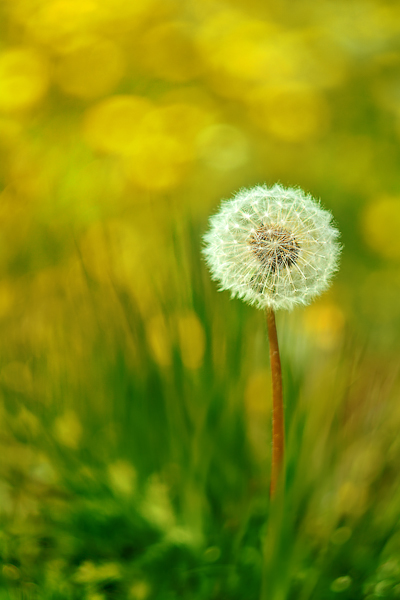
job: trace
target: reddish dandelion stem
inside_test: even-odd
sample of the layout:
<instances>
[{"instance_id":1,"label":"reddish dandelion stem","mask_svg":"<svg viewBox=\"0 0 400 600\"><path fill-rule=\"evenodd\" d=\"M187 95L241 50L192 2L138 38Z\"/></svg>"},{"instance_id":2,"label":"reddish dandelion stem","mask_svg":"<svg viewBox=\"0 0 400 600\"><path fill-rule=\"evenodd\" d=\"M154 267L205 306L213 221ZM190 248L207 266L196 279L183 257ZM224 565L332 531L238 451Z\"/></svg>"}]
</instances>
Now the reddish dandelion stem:
<instances>
[{"instance_id":1,"label":"reddish dandelion stem","mask_svg":"<svg viewBox=\"0 0 400 600\"><path fill-rule=\"evenodd\" d=\"M283 399L282 378L280 357L274 311L271 309L267 309L266 316L268 330L272 383L272 453L271 474L270 493L271 499L274 495L283 469L284 451L284 418Z\"/></svg>"}]
</instances>

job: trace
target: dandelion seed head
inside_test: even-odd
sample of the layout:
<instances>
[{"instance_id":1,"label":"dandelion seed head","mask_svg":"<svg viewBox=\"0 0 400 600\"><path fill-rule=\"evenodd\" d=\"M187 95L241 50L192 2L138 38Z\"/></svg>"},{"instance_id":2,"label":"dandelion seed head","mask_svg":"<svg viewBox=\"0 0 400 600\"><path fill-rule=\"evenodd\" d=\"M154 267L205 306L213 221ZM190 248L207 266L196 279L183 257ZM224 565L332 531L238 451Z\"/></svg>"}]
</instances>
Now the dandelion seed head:
<instances>
[{"instance_id":1,"label":"dandelion seed head","mask_svg":"<svg viewBox=\"0 0 400 600\"><path fill-rule=\"evenodd\" d=\"M229 290L232 297L237 297L259 308L292 309L295 305L306 304L329 287L332 276L337 269L341 247L337 240L340 232L332 225L332 214L321 207L317 201L298 188L286 188L276 185L270 188L263 186L240 190L233 199L223 201L219 210L210 220L210 228L204 237L205 245L203 253L214 280L219 281L220 290Z\"/></svg>"}]
</instances>

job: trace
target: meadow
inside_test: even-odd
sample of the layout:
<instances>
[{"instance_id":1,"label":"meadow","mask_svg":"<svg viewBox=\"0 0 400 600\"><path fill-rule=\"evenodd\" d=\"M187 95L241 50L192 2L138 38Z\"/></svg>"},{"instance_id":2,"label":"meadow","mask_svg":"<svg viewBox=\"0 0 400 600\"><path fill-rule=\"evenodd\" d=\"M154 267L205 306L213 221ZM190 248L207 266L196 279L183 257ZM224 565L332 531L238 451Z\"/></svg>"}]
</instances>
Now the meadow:
<instances>
[{"instance_id":1,"label":"meadow","mask_svg":"<svg viewBox=\"0 0 400 600\"><path fill-rule=\"evenodd\" d=\"M394 1L225 0L0 0L0 600L365 600L400 598L400 378L400 183L398 166L400 158L400 6ZM285 491L272 502L269 496L271 453L271 378L264 313L233 299L213 282L201 253L210 215L240 187L275 183L307 190L333 213L343 247L340 268L330 289L309 306L276 313L283 370L287 441Z\"/></svg>"}]
</instances>

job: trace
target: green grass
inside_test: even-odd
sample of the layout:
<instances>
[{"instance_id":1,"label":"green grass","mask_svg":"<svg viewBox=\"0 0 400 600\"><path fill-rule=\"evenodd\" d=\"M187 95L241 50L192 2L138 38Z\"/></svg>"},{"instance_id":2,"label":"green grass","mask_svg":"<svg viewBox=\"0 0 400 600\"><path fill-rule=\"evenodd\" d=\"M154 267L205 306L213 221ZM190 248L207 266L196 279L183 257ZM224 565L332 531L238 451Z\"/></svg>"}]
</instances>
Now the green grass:
<instances>
[{"instance_id":1,"label":"green grass","mask_svg":"<svg viewBox=\"0 0 400 600\"><path fill-rule=\"evenodd\" d=\"M271 506L268 493L271 434L267 411L250 412L244 400L250 375L260 369L268 369L268 352L263 315L218 293L199 257L200 235L195 229L189 241L178 236L170 242L173 254L168 285L163 287L154 273L153 306L143 308L141 290L110 277L108 283L95 280L83 261L60 285L58 303L49 317L51 333L40 336L40 326L30 335L4 339L2 360L6 375L1 378L1 475L0 600L144 599L225 600L330 600L400 596L400 501L397 470L400 451L397 435L400 414L396 407L395 363L374 353L373 344L358 340L349 327L341 344L323 352L301 328L302 311L278 319L284 370L287 448L286 492ZM195 312L204 330L204 357L197 368L188 368L179 339L179 315ZM152 311L163 316L169 329L169 365L159 365L149 340L148 324ZM34 302L29 315L34 323L37 316ZM265 404L270 403L271 390L265 388ZM53 305L45 300L44 314Z\"/></svg>"}]
</instances>

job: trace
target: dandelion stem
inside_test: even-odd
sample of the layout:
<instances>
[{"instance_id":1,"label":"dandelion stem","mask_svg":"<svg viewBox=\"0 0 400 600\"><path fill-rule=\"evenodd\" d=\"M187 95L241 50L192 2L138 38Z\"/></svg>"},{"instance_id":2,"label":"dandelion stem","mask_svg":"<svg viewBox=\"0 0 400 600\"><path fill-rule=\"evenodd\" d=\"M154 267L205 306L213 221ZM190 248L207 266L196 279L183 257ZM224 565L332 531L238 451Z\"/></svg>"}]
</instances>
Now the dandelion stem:
<instances>
[{"instance_id":1,"label":"dandelion stem","mask_svg":"<svg viewBox=\"0 0 400 600\"><path fill-rule=\"evenodd\" d=\"M271 368L272 382L272 398L273 402L272 409L272 454L271 473L270 494L271 498L274 496L282 470L284 457L284 420L283 399L282 378L280 357L274 311L271 309L267 309L266 316L268 330Z\"/></svg>"}]
</instances>

